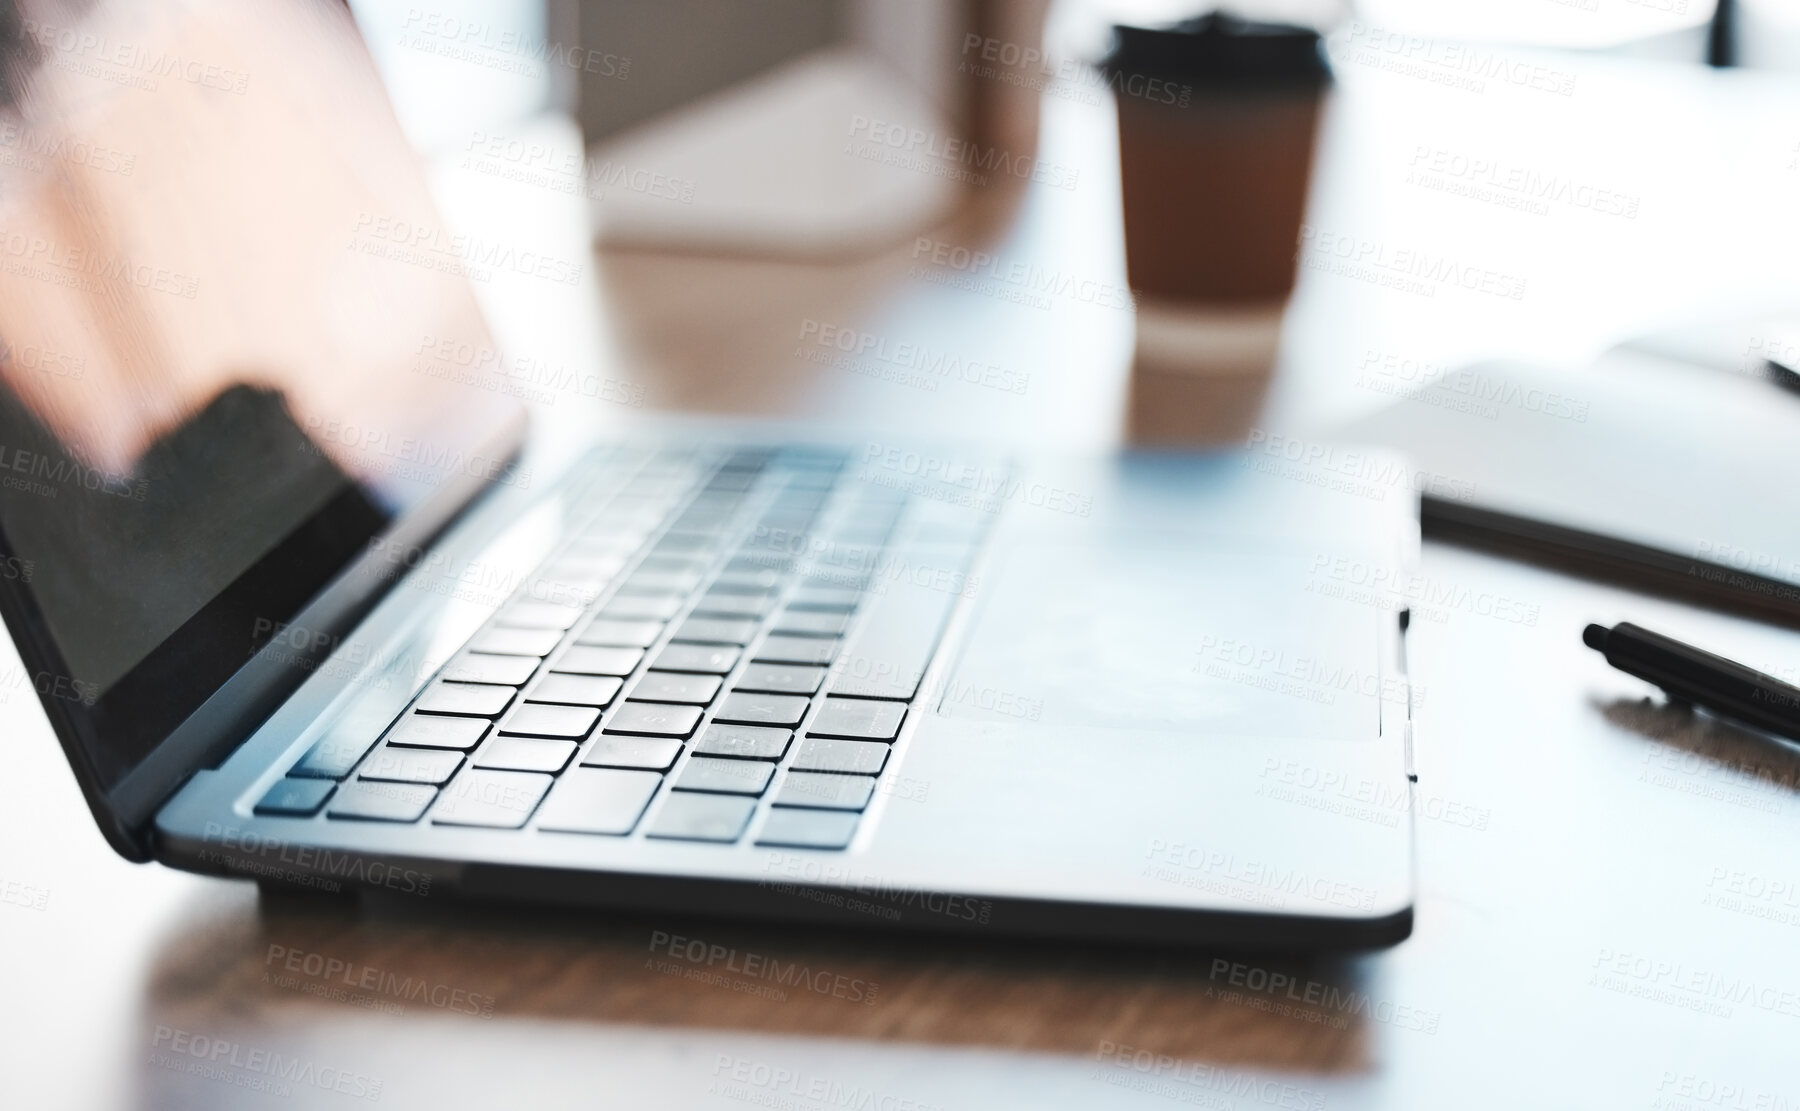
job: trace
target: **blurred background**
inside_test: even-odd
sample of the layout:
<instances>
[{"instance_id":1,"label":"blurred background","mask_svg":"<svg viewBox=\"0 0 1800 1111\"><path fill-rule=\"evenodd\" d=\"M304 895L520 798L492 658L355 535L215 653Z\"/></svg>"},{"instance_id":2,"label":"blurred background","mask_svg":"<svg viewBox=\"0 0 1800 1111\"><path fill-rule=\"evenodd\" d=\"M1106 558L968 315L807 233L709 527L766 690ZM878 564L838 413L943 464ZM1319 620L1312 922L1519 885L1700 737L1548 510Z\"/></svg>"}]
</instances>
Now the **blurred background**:
<instances>
[{"instance_id":1,"label":"blurred background","mask_svg":"<svg viewBox=\"0 0 1800 1111\"><path fill-rule=\"evenodd\" d=\"M1133 334L1129 315L1071 298L1025 336L977 320L1044 316L1016 299L951 297L944 257L919 279L918 239L953 242L1002 260L1125 288L1118 231L1118 153L1113 91L1100 68L1113 22L1163 26L1212 7L1168 0L840 0L511 3L447 0L428 7L353 3L410 138L438 166L438 194L452 221L507 220L522 234L595 243L600 300L579 348L545 353L546 329L505 320L521 306L484 296L494 324L534 358L607 365L647 406L865 421L874 398L883 420L954 432L1058 431L1073 443L1109 441L1120 422L1088 419L1096 409L1120 414ZM1264 422L1294 428L1333 427L1392 400L1354 384L1369 352L1434 369L1505 355L1578 368L1611 344L1658 326L1782 312L1794 302L1792 205L1800 4L1772 0L1716 6L1703 0L1367 0L1269 0L1228 10L1319 29L1335 74L1318 137L1305 223L1362 250L1426 250L1516 282L1523 295L1501 300L1451 288L1429 295L1302 269ZM1020 397L947 384L931 392L825 372L796 347L804 319L908 338L929 334L953 350L1033 377ZM1476 174L1499 170L1606 202L1519 203L1481 196ZM968 146L1031 168L1025 175L971 171Z\"/></svg>"}]
</instances>

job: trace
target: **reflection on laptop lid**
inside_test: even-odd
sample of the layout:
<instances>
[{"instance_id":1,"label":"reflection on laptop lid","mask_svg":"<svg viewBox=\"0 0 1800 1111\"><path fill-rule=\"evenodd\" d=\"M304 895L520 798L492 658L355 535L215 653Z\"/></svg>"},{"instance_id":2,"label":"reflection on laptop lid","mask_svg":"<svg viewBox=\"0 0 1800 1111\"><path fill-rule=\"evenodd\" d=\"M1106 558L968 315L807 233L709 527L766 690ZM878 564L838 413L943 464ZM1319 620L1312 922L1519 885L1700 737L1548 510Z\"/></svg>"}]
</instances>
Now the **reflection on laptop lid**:
<instances>
[{"instance_id":1,"label":"reflection on laptop lid","mask_svg":"<svg viewBox=\"0 0 1800 1111\"><path fill-rule=\"evenodd\" d=\"M479 352L494 349L455 252L346 9L326 0L247 5L218 0L149 5L25 0L5 28L0 136L0 518L0 608L101 824L117 846L182 775L226 749L305 675L298 669L245 665L278 628L298 620L325 631L354 618L379 583L352 570L377 537L425 540L505 465L522 433L523 415L511 400L414 371L417 353L447 344Z\"/></svg>"}]
</instances>

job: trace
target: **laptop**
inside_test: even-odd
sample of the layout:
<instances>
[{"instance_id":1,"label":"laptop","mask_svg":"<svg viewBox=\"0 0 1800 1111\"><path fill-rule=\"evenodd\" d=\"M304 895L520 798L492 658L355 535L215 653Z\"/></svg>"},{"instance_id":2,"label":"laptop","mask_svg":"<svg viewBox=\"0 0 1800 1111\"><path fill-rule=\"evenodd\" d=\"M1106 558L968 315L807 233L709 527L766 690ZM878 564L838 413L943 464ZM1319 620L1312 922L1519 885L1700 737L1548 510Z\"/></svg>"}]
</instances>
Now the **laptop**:
<instances>
[{"instance_id":1,"label":"laptop","mask_svg":"<svg viewBox=\"0 0 1800 1111\"><path fill-rule=\"evenodd\" d=\"M221 79L97 86L125 54L50 65L85 41L178 41L192 25L96 6L76 35L39 27L36 68L6 111L17 135L85 135L86 149L129 148L132 175L93 159L8 167L9 223L34 256L0 269L0 546L0 610L102 833L125 858L319 894L517 902L822 923L846 928L1310 949L1385 946L1408 936L1412 910L1412 689L1405 664L1406 568L1417 546L1417 489L1393 458L1258 434L1243 451L1046 457L740 422L647 417L554 449L514 399L470 289L469 244L440 243L441 222L346 11L323 2L227 12L196 40Z\"/></svg>"}]
</instances>

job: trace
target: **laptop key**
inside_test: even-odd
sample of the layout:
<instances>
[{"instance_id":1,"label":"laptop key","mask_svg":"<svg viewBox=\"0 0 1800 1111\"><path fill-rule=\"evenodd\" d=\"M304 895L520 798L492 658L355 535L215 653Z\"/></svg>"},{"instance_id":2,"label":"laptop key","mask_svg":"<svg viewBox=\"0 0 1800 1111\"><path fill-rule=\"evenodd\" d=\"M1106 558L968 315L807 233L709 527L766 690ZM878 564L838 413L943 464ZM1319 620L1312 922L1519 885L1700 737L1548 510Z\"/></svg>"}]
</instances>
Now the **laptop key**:
<instances>
[{"instance_id":1,"label":"laptop key","mask_svg":"<svg viewBox=\"0 0 1800 1111\"><path fill-rule=\"evenodd\" d=\"M643 559L639 565L639 570L649 570L679 572L689 572L697 575L702 574L711 563L711 559L665 554L652 554Z\"/></svg>"},{"instance_id":2,"label":"laptop key","mask_svg":"<svg viewBox=\"0 0 1800 1111\"><path fill-rule=\"evenodd\" d=\"M695 840L727 843L735 840L742 834L756 805L755 799L737 796L680 792L670 794L645 834L653 838Z\"/></svg>"},{"instance_id":3,"label":"laptop key","mask_svg":"<svg viewBox=\"0 0 1800 1111\"><path fill-rule=\"evenodd\" d=\"M419 713L472 716L490 718L499 716L513 700L517 692L510 686L441 682L428 690L419 700L415 708Z\"/></svg>"},{"instance_id":4,"label":"laptop key","mask_svg":"<svg viewBox=\"0 0 1800 1111\"><path fill-rule=\"evenodd\" d=\"M859 811L864 809L872 796L876 780L870 776L790 771L774 799L774 806L797 807Z\"/></svg>"},{"instance_id":5,"label":"laptop key","mask_svg":"<svg viewBox=\"0 0 1800 1111\"><path fill-rule=\"evenodd\" d=\"M589 605L610 583L628 560L628 553L595 553L591 552L586 554L570 553L544 568L544 582L579 583L583 588L564 594L551 594L573 603ZM541 591L545 588L535 587Z\"/></svg>"},{"instance_id":6,"label":"laptop key","mask_svg":"<svg viewBox=\"0 0 1800 1111\"><path fill-rule=\"evenodd\" d=\"M796 591L788 602L791 609L846 613L852 611L861 603L862 593L854 589L825 586L806 586Z\"/></svg>"},{"instance_id":7,"label":"laptop key","mask_svg":"<svg viewBox=\"0 0 1800 1111\"><path fill-rule=\"evenodd\" d=\"M710 534L676 534L670 533L660 538L653 549L656 554L701 557L717 549L717 537Z\"/></svg>"},{"instance_id":8,"label":"laptop key","mask_svg":"<svg viewBox=\"0 0 1800 1111\"><path fill-rule=\"evenodd\" d=\"M807 729L809 735L856 739L891 741L896 738L906 713L906 706L902 703L828 697L817 716Z\"/></svg>"},{"instance_id":9,"label":"laptop key","mask_svg":"<svg viewBox=\"0 0 1800 1111\"><path fill-rule=\"evenodd\" d=\"M734 689L753 692L810 695L816 693L826 673L824 668L799 665L777 665L756 663L747 667L734 684Z\"/></svg>"},{"instance_id":10,"label":"laptop key","mask_svg":"<svg viewBox=\"0 0 1800 1111\"><path fill-rule=\"evenodd\" d=\"M336 793L326 811L327 818L409 823L417 821L438 794L438 788L426 785L357 780L343 785Z\"/></svg>"},{"instance_id":11,"label":"laptop key","mask_svg":"<svg viewBox=\"0 0 1800 1111\"><path fill-rule=\"evenodd\" d=\"M755 842L758 846L824 849L842 849L848 846L854 835L860 815L854 812L781 808L771 810Z\"/></svg>"},{"instance_id":12,"label":"laptop key","mask_svg":"<svg viewBox=\"0 0 1800 1111\"><path fill-rule=\"evenodd\" d=\"M752 533L752 540L768 535L779 537L782 531L796 536L804 533L818 517L824 501L815 494L783 493L769 504Z\"/></svg>"},{"instance_id":13,"label":"laptop key","mask_svg":"<svg viewBox=\"0 0 1800 1111\"><path fill-rule=\"evenodd\" d=\"M623 567L632 551L640 544L646 535L642 529L634 528L608 529L603 536L585 535L577 539L558 560L558 564L597 565L607 574L614 573Z\"/></svg>"},{"instance_id":14,"label":"laptop key","mask_svg":"<svg viewBox=\"0 0 1800 1111\"><path fill-rule=\"evenodd\" d=\"M527 682L539 665L538 658L527 656L512 656L465 653L448 664L441 677L446 681L468 683L497 684L519 686Z\"/></svg>"},{"instance_id":15,"label":"laptop key","mask_svg":"<svg viewBox=\"0 0 1800 1111\"><path fill-rule=\"evenodd\" d=\"M474 748L491 730L492 724L484 719L433 716L412 714L402 719L387 733L386 742L391 745L441 749L468 750Z\"/></svg>"},{"instance_id":16,"label":"laptop key","mask_svg":"<svg viewBox=\"0 0 1800 1111\"><path fill-rule=\"evenodd\" d=\"M717 693L722 681L719 676L652 671L644 675L633 689L631 698L648 701L691 704L703 706L709 704Z\"/></svg>"},{"instance_id":17,"label":"laptop key","mask_svg":"<svg viewBox=\"0 0 1800 1111\"><path fill-rule=\"evenodd\" d=\"M742 646L748 643L755 635L758 625L755 621L739 619L691 618L678 627L673 640L681 642L695 642Z\"/></svg>"},{"instance_id":18,"label":"laptop key","mask_svg":"<svg viewBox=\"0 0 1800 1111\"><path fill-rule=\"evenodd\" d=\"M358 769L358 779L441 785L451 777L464 760L462 754L455 751L414 748L400 748L384 745L374 751Z\"/></svg>"},{"instance_id":19,"label":"laptop key","mask_svg":"<svg viewBox=\"0 0 1800 1111\"><path fill-rule=\"evenodd\" d=\"M789 730L757 726L714 724L708 726L695 745L695 753L729 758L778 761L785 753L794 735Z\"/></svg>"},{"instance_id":20,"label":"laptop key","mask_svg":"<svg viewBox=\"0 0 1800 1111\"><path fill-rule=\"evenodd\" d=\"M694 614L701 616L732 618L757 618L767 613L773 601L765 594L751 594L712 592L701 597L694 608Z\"/></svg>"},{"instance_id":21,"label":"laptop key","mask_svg":"<svg viewBox=\"0 0 1800 1111\"><path fill-rule=\"evenodd\" d=\"M774 593L774 587L761 587L755 583L740 582L728 574L720 574L706 590L708 596L715 594L757 594L761 596Z\"/></svg>"},{"instance_id":22,"label":"laptop key","mask_svg":"<svg viewBox=\"0 0 1800 1111\"><path fill-rule=\"evenodd\" d=\"M558 630L519 629L496 627L481 633L466 647L469 652L543 657L553 651L564 635Z\"/></svg>"},{"instance_id":23,"label":"laptop key","mask_svg":"<svg viewBox=\"0 0 1800 1111\"><path fill-rule=\"evenodd\" d=\"M901 579L871 604L864 622L844 650L844 662L828 690L833 694L909 700L915 696L924 672L933 655L944 626L958 595Z\"/></svg>"},{"instance_id":24,"label":"laptop key","mask_svg":"<svg viewBox=\"0 0 1800 1111\"><path fill-rule=\"evenodd\" d=\"M668 593L685 594L695 589L701 581L701 574L692 570L641 570L631 575L622 588L624 592L638 594L664 594Z\"/></svg>"},{"instance_id":25,"label":"laptop key","mask_svg":"<svg viewBox=\"0 0 1800 1111\"><path fill-rule=\"evenodd\" d=\"M573 741L503 736L497 738L478 753L473 765L478 768L549 773L554 775L562 771L574 756L578 747Z\"/></svg>"},{"instance_id":26,"label":"laptop key","mask_svg":"<svg viewBox=\"0 0 1800 1111\"><path fill-rule=\"evenodd\" d=\"M274 783L254 808L254 814L265 816L310 816L318 812L336 787L331 780L286 778Z\"/></svg>"},{"instance_id":27,"label":"laptop key","mask_svg":"<svg viewBox=\"0 0 1800 1111\"><path fill-rule=\"evenodd\" d=\"M734 468L721 470L708 481L706 489L710 491L746 491L755 483L756 471Z\"/></svg>"},{"instance_id":28,"label":"laptop key","mask_svg":"<svg viewBox=\"0 0 1800 1111\"><path fill-rule=\"evenodd\" d=\"M837 471L828 466L823 469L811 469L792 474L788 479L788 489L798 491L817 491L830 489L837 481ZM798 467L802 465L796 462L790 465Z\"/></svg>"},{"instance_id":29,"label":"laptop key","mask_svg":"<svg viewBox=\"0 0 1800 1111\"><path fill-rule=\"evenodd\" d=\"M675 594L653 594L649 595L625 595L617 596L600 609L602 617L609 619L647 619L666 620L673 617L682 607L684 596Z\"/></svg>"},{"instance_id":30,"label":"laptop key","mask_svg":"<svg viewBox=\"0 0 1800 1111\"><path fill-rule=\"evenodd\" d=\"M716 715L719 722L781 726L795 726L802 720L809 705L808 698L734 691L725 698Z\"/></svg>"},{"instance_id":31,"label":"laptop key","mask_svg":"<svg viewBox=\"0 0 1800 1111\"><path fill-rule=\"evenodd\" d=\"M869 549L878 548L885 542L892 530L891 525L860 525L853 521L840 523L831 529L825 538L825 543L836 546L857 547Z\"/></svg>"},{"instance_id":32,"label":"laptop key","mask_svg":"<svg viewBox=\"0 0 1800 1111\"><path fill-rule=\"evenodd\" d=\"M555 784L537 815L537 828L549 831L621 836L629 834L639 820L662 779L661 775L648 771L580 767L572 770Z\"/></svg>"},{"instance_id":33,"label":"laptop key","mask_svg":"<svg viewBox=\"0 0 1800 1111\"><path fill-rule=\"evenodd\" d=\"M348 775L374 745L376 738L372 736L355 737L344 733L330 733L312 746L296 765L289 771L289 775L304 778L341 779Z\"/></svg>"},{"instance_id":34,"label":"laptop key","mask_svg":"<svg viewBox=\"0 0 1800 1111\"><path fill-rule=\"evenodd\" d=\"M662 671L690 672L717 675L722 675L730 671L742 653L738 648L727 646L672 644L663 649L651 664L652 669Z\"/></svg>"},{"instance_id":35,"label":"laptop key","mask_svg":"<svg viewBox=\"0 0 1800 1111\"><path fill-rule=\"evenodd\" d=\"M626 701L611 715L606 724L605 733L630 734L684 738L692 734L703 713L699 707L632 701Z\"/></svg>"},{"instance_id":36,"label":"laptop key","mask_svg":"<svg viewBox=\"0 0 1800 1111\"><path fill-rule=\"evenodd\" d=\"M719 574L714 580L713 590L728 589L754 592L764 592L773 590L779 586L783 577L783 572L779 569L767 567L729 569Z\"/></svg>"},{"instance_id":37,"label":"laptop key","mask_svg":"<svg viewBox=\"0 0 1800 1111\"><path fill-rule=\"evenodd\" d=\"M791 571L794 566L794 558L771 552L748 551L732 557L728 562L725 570L726 574L749 573L767 571L779 574Z\"/></svg>"},{"instance_id":38,"label":"laptop key","mask_svg":"<svg viewBox=\"0 0 1800 1111\"><path fill-rule=\"evenodd\" d=\"M607 534L603 539L585 534L550 563L545 570L558 573L570 571L607 578L615 577L628 563L647 535L646 529L654 526L635 516L619 517L609 524L590 523L586 530L589 534L596 528L604 527Z\"/></svg>"},{"instance_id":39,"label":"laptop key","mask_svg":"<svg viewBox=\"0 0 1800 1111\"><path fill-rule=\"evenodd\" d=\"M881 553L872 549L858 549L848 552L851 561L809 575L801 580L801 590L816 589L840 589L866 593L873 571L873 565Z\"/></svg>"},{"instance_id":40,"label":"laptop key","mask_svg":"<svg viewBox=\"0 0 1800 1111\"><path fill-rule=\"evenodd\" d=\"M499 732L504 735L580 740L591 732L600 715L599 709L588 706L572 706L526 703L516 709L499 724Z\"/></svg>"},{"instance_id":41,"label":"laptop key","mask_svg":"<svg viewBox=\"0 0 1800 1111\"><path fill-rule=\"evenodd\" d=\"M640 648L576 646L567 651L553 666L554 672L625 677L632 672L645 653Z\"/></svg>"},{"instance_id":42,"label":"laptop key","mask_svg":"<svg viewBox=\"0 0 1800 1111\"><path fill-rule=\"evenodd\" d=\"M836 637L843 633L848 624L850 615L846 613L819 611L798 611L788 610L777 616L772 626L772 632L796 636L823 636Z\"/></svg>"},{"instance_id":43,"label":"laptop key","mask_svg":"<svg viewBox=\"0 0 1800 1111\"><path fill-rule=\"evenodd\" d=\"M519 772L472 769L466 771L445 789L430 814L435 824L515 829L523 826L553 781L549 775Z\"/></svg>"},{"instance_id":44,"label":"laptop key","mask_svg":"<svg viewBox=\"0 0 1800 1111\"><path fill-rule=\"evenodd\" d=\"M603 734L594 740L581 760L583 767L615 767L664 771L674 763L682 748L681 742L677 740Z\"/></svg>"},{"instance_id":45,"label":"laptop key","mask_svg":"<svg viewBox=\"0 0 1800 1111\"><path fill-rule=\"evenodd\" d=\"M838 643L837 638L803 637L771 634L753 656L757 662L788 663L820 666L829 664L837 653Z\"/></svg>"},{"instance_id":46,"label":"laptop key","mask_svg":"<svg viewBox=\"0 0 1800 1111\"><path fill-rule=\"evenodd\" d=\"M603 618L593 621L577 638L575 644L586 646L611 646L645 648L654 642L663 629L663 622L654 620L632 620Z\"/></svg>"},{"instance_id":47,"label":"laptop key","mask_svg":"<svg viewBox=\"0 0 1800 1111\"><path fill-rule=\"evenodd\" d=\"M741 492L724 492L704 490L684 508L673 516L667 534L673 536L698 536L709 538L717 534L741 509L744 499Z\"/></svg>"},{"instance_id":48,"label":"laptop key","mask_svg":"<svg viewBox=\"0 0 1800 1111\"><path fill-rule=\"evenodd\" d=\"M551 596L570 599L572 604L579 604L585 608L590 606L604 593L609 581L606 576L582 573L576 570L548 568L531 580L533 589Z\"/></svg>"},{"instance_id":49,"label":"laptop key","mask_svg":"<svg viewBox=\"0 0 1800 1111\"><path fill-rule=\"evenodd\" d=\"M603 707L611 704L623 685L623 680L617 677L561 674L549 674L526 694L527 702L550 703L584 706Z\"/></svg>"},{"instance_id":50,"label":"laptop key","mask_svg":"<svg viewBox=\"0 0 1800 1111\"><path fill-rule=\"evenodd\" d=\"M502 611L495 622L498 626L512 628L565 631L573 626L581 617L584 611L580 606L531 600L516 602Z\"/></svg>"},{"instance_id":51,"label":"laptop key","mask_svg":"<svg viewBox=\"0 0 1800 1111\"><path fill-rule=\"evenodd\" d=\"M791 766L793 770L866 775L878 775L883 768L890 750L887 744L876 742L808 737L802 741Z\"/></svg>"},{"instance_id":52,"label":"laptop key","mask_svg":"<svg viewBox=\"0 0 1800 1111\"><path fill-rule=\"evenodd\" d=\"M688 761L673 785L674 790L758 796L764 792L774 772L774 765L765 762L707 758L696 756Z\"/></svg>"}]
</instances>

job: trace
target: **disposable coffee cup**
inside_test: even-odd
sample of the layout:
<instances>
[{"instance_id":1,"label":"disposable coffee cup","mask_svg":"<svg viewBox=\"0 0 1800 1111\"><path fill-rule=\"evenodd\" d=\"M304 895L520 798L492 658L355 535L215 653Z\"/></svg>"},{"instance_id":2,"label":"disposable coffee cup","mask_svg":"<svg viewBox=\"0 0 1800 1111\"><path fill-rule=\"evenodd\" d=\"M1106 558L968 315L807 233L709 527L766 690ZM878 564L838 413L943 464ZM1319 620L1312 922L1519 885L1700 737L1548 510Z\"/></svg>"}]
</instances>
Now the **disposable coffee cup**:
<instances>
[{"instance_id":1,"label":"disposable coffee cup","mask_svg":"<svg viewBox=\"0 0 1800 1111\"><path fill-rule=\"evenodd\" d=\"M1250 22L1215 13L1164 29L1118 26L1103 66L1117 102L1124 226L1129 280L1139 305L1129 413L1131 439L1149 443L1207 443L1241 439L1254 423L1275 362L1282 320L1296 277L1296 248L1305 208L1322 97L1331 79L1319 34L1308 28Z\"/></svg>"}]
</instances>

